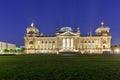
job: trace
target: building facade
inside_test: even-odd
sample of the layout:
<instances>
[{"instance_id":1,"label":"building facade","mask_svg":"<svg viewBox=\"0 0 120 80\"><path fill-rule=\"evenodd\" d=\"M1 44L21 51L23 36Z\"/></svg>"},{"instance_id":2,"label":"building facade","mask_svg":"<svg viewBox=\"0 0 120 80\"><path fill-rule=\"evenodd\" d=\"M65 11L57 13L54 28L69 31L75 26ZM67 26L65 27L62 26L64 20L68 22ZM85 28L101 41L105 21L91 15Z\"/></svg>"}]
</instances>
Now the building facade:
<instances>
[{"instance_id":1,"label":"building facade","mask_svg":"<svg viewBox=\"0 0 120 80\"><path fill-rule=\"evenodd\" d=\"M25 42L25 53L28 54L35 54L44 53L59 54L63 52L77 52L83 54L101 54L105 51L111 51L111 39L112 37L109 31L110 29L109 27L105 26L104 25L103 21L101 24L101 27L97 28L95 32L97 33L94 35L93 36L91 31L90 34L91 35L81 35L80 32L80 28L77 28L76 31L73 31L71 27L64 27L60 29L58 28L56 28L56 32L54 36L46 35L48 36L42 35L44 34L39 35L39 31L34 25L34 23L32 23L30 27L26 29L27 33L26 33L24 38Z\"/></svg>"},{"instance_id":2,"label":"building facade","mask_svg":"<svg viewBox=\"0 0 120 80\"><path fill-rule=\"evenodd\" d=\"M11 43L1 42L0 43L0 53L3 53L3 50L7 49L8 50L15 50L16 49L16 45Z\"/></svg>"}]
</instances>

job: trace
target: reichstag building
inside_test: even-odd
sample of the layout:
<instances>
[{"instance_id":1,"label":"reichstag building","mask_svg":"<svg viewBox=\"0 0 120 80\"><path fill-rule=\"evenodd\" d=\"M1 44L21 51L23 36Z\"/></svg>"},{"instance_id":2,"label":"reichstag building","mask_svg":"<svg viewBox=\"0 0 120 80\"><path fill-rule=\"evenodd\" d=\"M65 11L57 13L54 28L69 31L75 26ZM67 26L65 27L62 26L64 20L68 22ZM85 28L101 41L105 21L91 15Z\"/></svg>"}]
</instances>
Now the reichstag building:
<instances>
[{"instance_id":1,"label":"reichstag building","mask_svg":"<svg viewBox=\"0 0 120 80\"><path fill-rule=\"evenodd\" d=\"M39 35L39 31L34 25L34 23L30 24L32 25L26 29L26 33L24 38L25 42L25 53L28 54L38 54L42 53L59 54L65 52L71 52L71 53L75 52L83 54L101 54L105 51L111 51L111 39L112 37L109 31L110 31L110 28L108 26L104 26L104 24L105 23L101 22L101 26L97 28L95 32L97 33L94 35L93 36L91 31L90 34L91 35L81 35L80 30L80 28L78 28L75 30L74 30L70 27L64 27L60 29L58 28L56 28L56 32L54 36L46 36L42 34Z\"/></svg>"}]
</instances>

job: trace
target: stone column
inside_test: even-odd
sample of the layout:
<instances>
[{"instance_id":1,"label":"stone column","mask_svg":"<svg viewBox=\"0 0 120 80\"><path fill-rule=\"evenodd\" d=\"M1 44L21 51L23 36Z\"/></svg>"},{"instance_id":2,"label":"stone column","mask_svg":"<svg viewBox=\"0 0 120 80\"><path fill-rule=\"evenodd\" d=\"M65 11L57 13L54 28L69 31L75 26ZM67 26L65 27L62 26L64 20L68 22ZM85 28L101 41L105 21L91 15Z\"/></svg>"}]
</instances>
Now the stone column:
<instances>
[{"instance_id":1,"label":"stone column","mask_svg":"<svg viewBox=\"0 0 120 80\"><path fill-rule=\"evenodd\" d=\"M67 47L67 38L65 38L65 50Z\"/></svg>"},{"instance_id":2,"label":"stone column","mask_svg":"<svg viewBox=\"0 0 120 80\"><path fill-rule=\"evenodd\" d=\"M71 37L69 40L70 46L70 50L71 48Z\"/></svg>"},{"instance_id":3,"label":"stone column","mask_svg":"<svg viewBox=\"0 0 120 80\"><path fill-rule=\"evenodd\" d=\"M74 46L73 39L73 38L71 38L71 49L73 49L73 44Z\"/></svg>"}]
</instances>

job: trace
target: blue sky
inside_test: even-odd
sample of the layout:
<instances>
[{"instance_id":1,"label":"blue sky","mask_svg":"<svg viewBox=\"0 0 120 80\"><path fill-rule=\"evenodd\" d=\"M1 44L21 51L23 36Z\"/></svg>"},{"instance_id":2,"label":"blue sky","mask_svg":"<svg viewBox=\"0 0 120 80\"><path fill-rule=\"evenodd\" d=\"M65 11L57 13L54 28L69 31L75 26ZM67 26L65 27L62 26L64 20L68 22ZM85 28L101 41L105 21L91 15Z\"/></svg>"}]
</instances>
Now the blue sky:
<instances>
[{"instance_id":1,"label":"blue sky","mask_svg":"<svg viewBox=\"0 0 120 80\"><path fill-rule=\"evenodd\" d=\"M17 46L24 45L24 36L26 32L26 28L30 26L31 22L34 22L36 27L39 29L40 33L49 34L55 34L55 29L58 24L59 29L60 28L65 26L69 26L73 28L73 30L77 30L75 29L80 26L81 34L87 34L89 31L91 26L93 32L94 34L96 28L100 27L101 20L102 21L104 21L106 26L109 26L111 30L110 31L112 35L112 44L120 44L120 35L119 37L120 31L120 0L8 0L0 0L0 41L8 42L17 44Z\"/></svg>"}]
</instances>

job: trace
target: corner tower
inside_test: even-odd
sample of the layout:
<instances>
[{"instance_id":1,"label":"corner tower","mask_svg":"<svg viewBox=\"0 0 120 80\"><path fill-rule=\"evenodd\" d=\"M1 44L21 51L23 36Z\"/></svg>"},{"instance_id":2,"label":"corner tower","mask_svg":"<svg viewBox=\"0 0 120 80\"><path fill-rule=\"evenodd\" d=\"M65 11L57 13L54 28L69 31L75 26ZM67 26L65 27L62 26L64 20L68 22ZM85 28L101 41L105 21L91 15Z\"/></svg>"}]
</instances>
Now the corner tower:
<instances>
[{"instance_id":1,"label":"corner tower","mask_svg":"<svg viewBox=\"0 0 120 80\"><path fill-rule=\"evenodd\" d=\"M29 26L26 30L26 34L24 38L25 44L25 53L35 53L37 41L37 37L39 36L39 30L36 28L35 27L33 22L32 21L30 28Z\"/></svg>"},{"instance_id":2,"label":"corner tower","mask_svg":"<svg viewBox=\"0 0 120 80\"><path fill-rule=\"evenodd\" d=\"M100 41L101 45L100 43L101 47L103 53L106 51L111 51L111 39L112 37L110 33L110 28L109 27L104 25L104 22L101 22L101 28L100 26L97 30L96 28L96 35L99 36L100 36Z\"/></svg>"},{"instance_id":3,"label":"corner tower","mask_svg":"<svg viewBox=\"0 0 120 80\"><path fill-rule=\"evenodd\" d=\"M38 36L39 34L39 30L36 28L35 27L33 22L32 22L30 27L26 29L27 33L26 36Z\"/></svg>"},{"instance_id":4,"label":"corner tower","mask_svg":"<svg viewBox=\"0 0 120 80\"><path fill-rule=\"evenodd\" d=\"M110 31L109 33L110 29L109 27L104 25L104 22L101 22L101 26L97 29L96 30L96 35L101 36L110 36Z\"/></svg>"}]
</instances>

